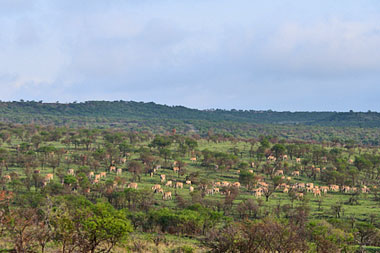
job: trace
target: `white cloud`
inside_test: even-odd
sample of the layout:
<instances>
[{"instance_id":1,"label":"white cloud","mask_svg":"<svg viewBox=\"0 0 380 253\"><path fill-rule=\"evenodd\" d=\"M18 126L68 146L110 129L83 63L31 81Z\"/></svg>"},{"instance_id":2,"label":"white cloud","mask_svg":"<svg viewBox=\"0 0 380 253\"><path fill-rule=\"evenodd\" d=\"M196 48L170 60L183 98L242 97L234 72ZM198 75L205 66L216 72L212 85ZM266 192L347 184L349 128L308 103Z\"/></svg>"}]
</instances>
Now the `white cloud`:
<instances>
[{"instance_id":1,"label":"white cloud","mask_svg":"<svg viewBox=\"0 0 380 253\"><path fill-rule=\"evenodd\" d=\"M380 53L378 49L380 38L379 14L367 6L376 5L372 1L359 5L353 1L345 3L345 8L338 9L339 3L326 2L278 1L267 3L260 1L183 1L119 1L113 2L95 1L90 4L80 1L42 1L0 1L10 12L0 18L0 87L7 90L0 98L12 100L16 98L49 100L124 99L143 100L186 105L193 107L231 107L284 109L322 108L320 99L338 108L353 107L343 99L330 102L336 94L348 97L358 93L355 88L357 82L367 87L360 92L364 107L373 93L380 78ZM329 96L323 93L326 88L333 89ZM322 98L314 99L315 94L319 94Z\"/></svg>"},{"instance_id":2,"label":"white cloud","mask_svg":"<svg viewBox=\"0 0 380 253\"><path fill-rule=\"evenodd\" d=\"M266 50L271 61L277 61L285 71L302 73L303 71L316 73L322 77L325 74L330 77L332 75L346 75L373 72L380 70L380 53L377 49L380 44L380 25L363 22L345 22L338 20L332 20L306 26L298 24L288 24L281 27L277 33L271 38Z\"/></svg>"}]
</instances>

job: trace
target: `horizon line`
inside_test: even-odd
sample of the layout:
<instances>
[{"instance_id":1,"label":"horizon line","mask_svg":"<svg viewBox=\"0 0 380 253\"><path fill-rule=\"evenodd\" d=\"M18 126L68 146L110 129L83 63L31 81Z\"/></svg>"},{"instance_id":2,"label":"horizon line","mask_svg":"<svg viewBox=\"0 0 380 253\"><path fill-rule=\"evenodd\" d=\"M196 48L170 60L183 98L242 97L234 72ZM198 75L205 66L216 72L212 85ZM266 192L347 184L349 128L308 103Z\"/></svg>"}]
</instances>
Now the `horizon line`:
<instances>
[{"instance_id":1,"label":"horizon line","mask_svg":"<svg viewBox=\"0 0 380 253\"><path fill-rule=\"evenodd\" d=\"M143 103L147 104L152 103L158 105L170 107L183 107L187 109L202 111L227 111L232 112L236 111L241 112L263 112L286 113L314 113L312 112L319 113L379 113L378 111L374 111L369 109L366 111L356 111L352 110L344 111L322 111L316 110L304 111L300 110L298 111L290 110L286 110L280 111L269 109L243 109L233 108L229 109L223 108L205 108L207 109L194 108L182 105L174 105L163 104L152 101L147 102L145 101L125 100L119 99L121 100L87 100L79 101L77 100L61 102L59 101L52 102L40 100L36 101L37 100L27 100L21 99L18 101L15 100L11 101L6 101L0 100L0 103L28 103L51 104L58 104L62 105L79 104L84 104L90 102L128 102Z\"/></svg>"}]
</instances>

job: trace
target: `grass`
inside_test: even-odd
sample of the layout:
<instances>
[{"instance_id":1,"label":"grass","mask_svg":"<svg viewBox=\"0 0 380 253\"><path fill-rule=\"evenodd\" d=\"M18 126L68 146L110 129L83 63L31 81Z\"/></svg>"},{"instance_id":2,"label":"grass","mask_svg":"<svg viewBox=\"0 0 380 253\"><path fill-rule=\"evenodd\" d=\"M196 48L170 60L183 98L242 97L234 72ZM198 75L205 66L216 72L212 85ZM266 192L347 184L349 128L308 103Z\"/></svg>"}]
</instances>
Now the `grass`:
<instances>
[{"instance_id":1,"label":"grass","mask_svg":"<svg viewBox=\"0 0 380 253\"><path fill-rule=\"evenodd\" d=\"M311 215L314 217L334 217L331 210L331 206L341 203L347 203L350 197L350 194L336 193L329 192L326 196L319 197L315 197L311 194L306 194L306 198L311 209ZM370 214L379 218L380 210L380 203L373 201L373 194L361 194L359 201L359 205L349 205L343 204L343 217L354 217L361 220L369 219ZM186 175L197 171L201 177L210 181L220 181L237 182L240 176L234 170L221 172L217 172L201 167L199 162L191 162L189 156L184 158L187 162L186 171ZM205 140L198 141L199 150L208 149L213 151L226 152L230 152L231 148L236 147L240 150L244 151L242 160L248 162L250 159L248 153L251 145L244 142L233 143L228 141L219 143L209 142ZM153 177L143 174L141 176L141 182L138 182L138 189L150 189L155 184L161 184L159 174L165 174L167 180L178 181L185 182L185 176L178 176L172 169L162 168ZM270 198L267 203L263 197L263 207L271 208L279 204L284 205L291 204L290 198L287 194L276 191ZM163 186L164 191L170 191L175 192L186 200L190 200L189 186L185 184L183 189L176 189L169 187ZM245 200L250 198L255 199L243 186L238 197L233 203L236 205ZM313 182L317 185L324 185L319 181L314 181L309 178L300 176L299 178L292 178L292 183L299 182ZM173 200L163 201L160 194L156 194L155 198L160 204L167 206L174 206ZM225 196L218 194L211 196L206 196L205 199L214 200L223 200ZM52 145L56 147L65 147L61 142L47 142L42 145ZM5 174L9 174L14 171L21 175L20 168L11 167ZM46 167L41 172L42 176L53 172L52 168ZM122 176L130 179L132 176L129 172L124 171ZM3 144L3 147L9 147L20 143L16 142L11 144ZM72 164L70 167L76 169L77 165ZM295 205L300 204L300 201L294 201ZM136 154L129 159L138 158ZM108 173L108 178L114 176ZM66 164L63 163L60 165L66 167ZM100 138L96 142L101 143ZM321 205L317 201L322 200ZM142 143L143 146L149 143ZM102 180L104 182L107 178Z\"/></svg>"},{"instance_id":2,"label":"grass","mask_svg":"<svg viewBox=\"0 0 380 253\"><path fill-rule=\"evenodd\" d=\"M328 219L335 218L336 215L331 208L336 205L341 204L342 206L341 218L348 221L352 218L361 221L367 221L371 218L380 219L380 202L375 201L373 194L359 194L359 205L350 205L346 204L352 195L339 192L336 193L330 192L320 197L314 197L312 193L307 193L304 200L308 205L310 209L310 217L313 219ZM206 250L199 244L199 240L180 236L164 235L164 238L157 245L154 241L158 235L155 234L135 233L132 240L127 245L129 249L141 249L141 252L182 252L180 247L191 248L196 252L203 252ZM201 179L205 179L209 181L220 181L237 182L239 178L239 174L234 170L219 172L212 171L200 166L200 162L191 162L189 156L182 158L187 162L186 171L186 175L194 172L198 172ZM244 151L242 160L247 162L250 160L248 152L251 145L243 142L233 143L229 142L215 143L202 140L198 142L199 150L209 149L213 151L230 152L231 148L236 147L240 150ZM143 174L141 176L141 182L138 182L138 189L146 189L151 190L152 185L160 184L160 174L165 174L167 180L179 181L184 182L187 176L178 176L172 169L166 168L162 168L153 177ZM271 211L277 206L292 205L292 202L288 194L277 191L266 202L264 197L259 201L262 211ZM169 187L163 186L164 191L171 191L174 196L175 192L184 199L191 202L191 198L189 190L189 185L184 184L184 189L176 189ZM234 207L238 205L243 201L250 199L258 200L248 190L242 187L238 196L233 203ZM156 194L155 197L159 206L175 207L175 198L173 195L173 200L162 200L162 194ZM327 185L318 179L315 181L306 177L302 176L297 178L292 178L291 182L312 182L317 185ZM204 197L206 200L223 201L226 196L219 194ZM3 174L9 174L16 171L21 177L23 174L21 168L11 167L8 172L4 170ZM53 172L52 168L46 167L41 170L41 174L45 175ZM56 147L66 147L59 142L49 142L42 145L52 145ZM122 177L127 178L129 182L133 176L128 172L123 171ZM11 145L3 143L3 147L9 148L19 143L14 142ZM108 173L107 178L100 181L104 181L115 176L115 173ZM380 252L378 248L368 248L368 252ZM302 201L294 200L293 205L295 206L303 204ZM344 154L348 157L354 157L358 150L355 150L354 155ZM71 164L70 168L78 169L77 165ZM138 157L136 153L129 159L134 159ZM291 167L294 167L294 161L289 161ZM108 171L108 168L102 168L101 171ZM61 166L68 167L63 162ZM53 180L58 182L57 176ZM121 250L117 252L128 252ZM143 146L149 143L142 143ZM232 214L237 216L237 212ZM100 143L101 139L96 141Z\"/></svg>"}]
</instances>

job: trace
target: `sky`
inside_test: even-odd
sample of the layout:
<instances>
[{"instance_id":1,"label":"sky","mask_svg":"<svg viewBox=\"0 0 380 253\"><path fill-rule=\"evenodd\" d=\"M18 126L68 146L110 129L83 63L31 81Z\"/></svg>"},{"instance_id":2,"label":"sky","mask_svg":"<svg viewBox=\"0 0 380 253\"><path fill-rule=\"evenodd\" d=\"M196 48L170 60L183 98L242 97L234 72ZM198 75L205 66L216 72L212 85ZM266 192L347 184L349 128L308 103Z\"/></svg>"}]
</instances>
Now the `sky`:
<instances>
[{"instance_id":1,"label":"sky","mask_svg":"<svg viewBox=\"0 0 380 253\"><path fill-rule=\"evenodd\" d=\"M268 1L244 0L107 0L0 0L0 100L5 101L31 100L49 102L65 102L95 100L117 100L153 102L170 105L183 105L191 108L206 109L210 108L291 111L380 111L380 0L272 0Z\"/></svg>"}]
</instances>

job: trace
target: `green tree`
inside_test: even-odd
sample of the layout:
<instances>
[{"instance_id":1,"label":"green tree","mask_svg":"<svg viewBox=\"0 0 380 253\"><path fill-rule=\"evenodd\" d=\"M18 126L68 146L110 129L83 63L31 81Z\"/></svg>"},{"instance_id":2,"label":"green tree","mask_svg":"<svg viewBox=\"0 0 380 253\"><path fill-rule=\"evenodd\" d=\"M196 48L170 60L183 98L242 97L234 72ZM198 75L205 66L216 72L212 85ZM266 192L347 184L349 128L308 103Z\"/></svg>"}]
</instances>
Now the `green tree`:
<instances>
[{"instance_id":1,"label":"green tree","mask_svg":"<svg viewBox=\"0 0 380 253\"><path fill-rule=\"evenodd\" d=\"M271 149L272 153L273 151L277 160L281 158L282 158L282 157L285 153L286 149L284 145L282 144L275 144Z\"/></svg>"},{"instance_id":2,"label":"green tree","mask_svg":"<svg viewBox=\"0 0 380 253\"><path fill-rule=\"evenodd\" d=\"M110 204L101 202L94 204L81 197L71 197L65 199L58 209L52 215L51 220L56 232L56 238L62 245L62 252L70 252L74 251L95 253L96 252L109 252L119 243L125 240L133 229L131 223L126 217L126 213L114 209Z\"/></svg>"},{"instance_id":3,"label":"green tree","mask_svg":"<svg viewBox=\"0 0 380 253\"><path fill-rule=\"evenodd\" d=\"M246 170L242 171L240 171L239 177L239 181L241 184L246 186L249 191L255 183L256 182L254 173L252 173Z\"/></svg>"},{"instance_id":4,"label":"green tree","mask_svg":"<svg viewBox=\"0 0 380 253\"><path fill-rule=\"evenodd\" d=\"M313 221L308 224L308 229L311 234L311 238L314 243L313 247L314 246L317 252L349 252L349 245L353 240L353 234L347 233L340 229L334 227L326 221Z\"/></svg>"},{"instance_id":5,"label":"green tree","mask_svg":"<svg viewBox=\"0 0 380 253\"><path fill-rule=\"evenodd\" d=\"M141 176L143 165L139 161L135 161L133 160L129 162L127 166L128 167L128 171L133 174L133 181L136 181L137 178L140 182L141 179L140 174Z\"/></svg>"},{"instance_id":6,"label":"green tree","mask_svg":"<svg viewBox=\"0 0 380 253\"><path fill-rule=\"evenodd\" d=\"M166 136L159 136L159 135L155 137L151 144L152 144L153 147L157 147L159 149L163 149L170 146L172 143L172 141L170 137Z\"/></svg>"}]
</instances>

